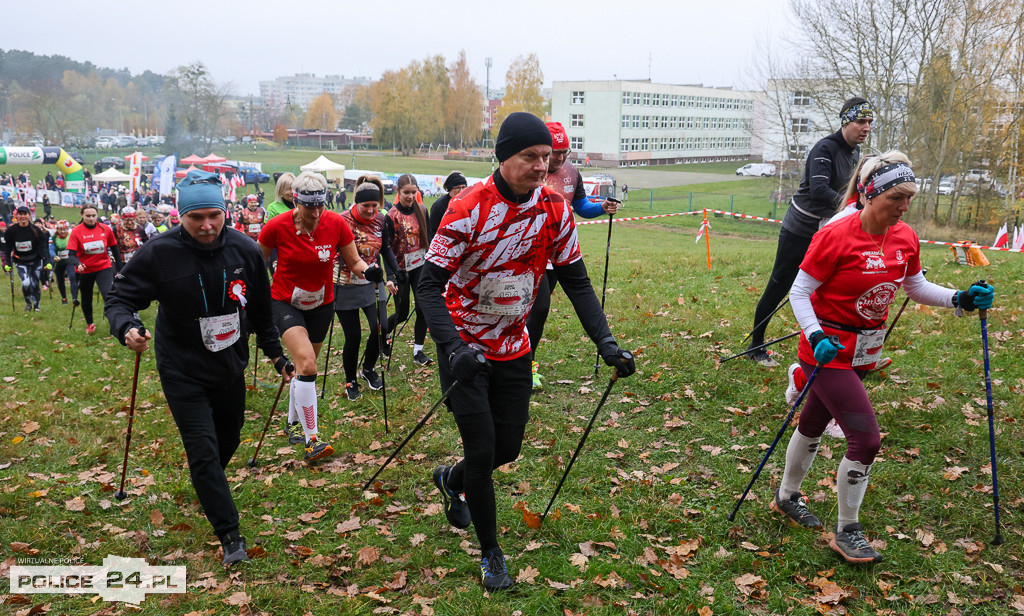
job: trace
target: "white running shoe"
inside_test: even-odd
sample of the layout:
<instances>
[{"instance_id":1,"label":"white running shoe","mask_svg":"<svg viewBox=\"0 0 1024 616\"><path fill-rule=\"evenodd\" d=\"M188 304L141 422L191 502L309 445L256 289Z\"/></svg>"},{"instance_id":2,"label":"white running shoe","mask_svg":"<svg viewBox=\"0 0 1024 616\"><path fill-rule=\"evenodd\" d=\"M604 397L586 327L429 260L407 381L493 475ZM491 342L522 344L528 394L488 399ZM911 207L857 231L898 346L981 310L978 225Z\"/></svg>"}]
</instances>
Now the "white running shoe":
<instances>
[{"instance_id":1,"label":"white running shoe","mask_svg":"<svg viewBox=\"0 0 1024 616\"><path fill-rule=\"evenodd\" d=\"M795 372L800 369L800 365L797 363L793 363L788 368L788 385L785 394L785 398L787 405L791 407L795 405L801 391L795 386Z\"/></svg>"}]
</instances>

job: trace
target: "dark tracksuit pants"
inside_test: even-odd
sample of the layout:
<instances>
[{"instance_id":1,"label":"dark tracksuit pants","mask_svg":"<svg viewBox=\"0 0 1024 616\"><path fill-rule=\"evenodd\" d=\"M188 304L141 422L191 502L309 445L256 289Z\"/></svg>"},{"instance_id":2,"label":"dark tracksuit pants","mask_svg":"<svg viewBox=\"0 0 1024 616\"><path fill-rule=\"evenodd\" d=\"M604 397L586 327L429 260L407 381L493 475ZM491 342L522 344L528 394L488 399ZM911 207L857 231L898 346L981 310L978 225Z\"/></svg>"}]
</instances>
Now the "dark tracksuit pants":
<instances>
[{"instance_id":1,"label":"dark tracksuit pants","mask_svg":"<svg viewBox=\"0 0 1024 616\"><path fill-rule=\"evenodd\" d=\"M175 371L163 370L160 374L162 388L179 431L187 456L192 483L204 512L219 538L238 529L238 513L233 501L225 470L240 442L240 433L243 425L246 394L244 375L240 373L217 387L207 386Z\"/></svg>"}]
</instances>

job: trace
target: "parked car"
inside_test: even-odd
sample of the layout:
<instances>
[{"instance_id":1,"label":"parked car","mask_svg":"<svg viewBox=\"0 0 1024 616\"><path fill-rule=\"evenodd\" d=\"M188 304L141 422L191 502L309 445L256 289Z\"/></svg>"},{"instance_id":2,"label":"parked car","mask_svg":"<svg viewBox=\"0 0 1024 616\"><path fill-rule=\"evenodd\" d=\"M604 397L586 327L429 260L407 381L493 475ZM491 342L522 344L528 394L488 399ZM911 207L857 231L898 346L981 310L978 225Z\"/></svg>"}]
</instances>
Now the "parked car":
<instances>
[{"instance_id":1,"label":"parked car","mask_svg":"<svg viewBox=\"0 0 1024 616\"><path fill-rule=\"evenodd\" d=\"M113 156L109 156L96 161L94 167L97 174L107 169L112 167L116 169L124 169L126 166L125 160L121 157Z\"/></svg>"},{"instance_id":2,"label":"parked car","mask_svg":"<svg viewBox=\"0 0 1024 616\"><path fill-rule=\"evenodd\" d=\"M234 136L226 136L221 139L222 143L229 144L235 143L239 140Z\"/></svg>"},{"instance_id":3,"label":"parked car","mask_svg":"<svg viewBox=\"0 0 1024 616\"><path fill-rule=\"evenodd\" d=\"M95 139L95 147L103 149L108 149L114 147L114 138L107 136L102 136Z\"/></svg>"},{"instance_id":4,"label":"parked car","mask_svg":"<svg viewBox=\"0 0 1024 616\"><path fill-rule=\"evenodd\" d=\"M155 135L150 137L151 145L162 145L166 143L166 137L161 135Z\"/></svg>"},{"instance_id":5,"label":"parked car","mask_svg":"<svg viewBox=\"0 0 1024 616\"><path fill-rule=\"evenodd\" d=\"M736 175L747 176L756 176L767 177L775 175L776 171L776 168L774 164L762 163L750 163L741 167L736 170Z\"/></svg>"},{"instance_id":6,"label":"parked car","mask_svg":"<svg viewBox=\"0 0 1024 616\"><path fill-rule=\"evenodd\" d=\"M969 169L964 177L965 182L990 182L990 176L987 170L975 169Z\"/></svg>"},{"instance_id":7,"label":"parked car","mask_svg":"<svg viewBox=\"0 0 1024 616\"><path fill-rule=\"evenodd\" d=\"M950 195L954 192L955 186L953 180L948 178L943 178L939 183L937 190L938 195Z\"/></svg>"},{"instance_id":8,"label":"parked car","mask_svg":"<svg viewBox=\"0 0 1024 616\"><path fill-rule=\"evenodd\" d=\"M240 139L242 143L252 143L254 139L250 136L244 136Z\"/></svg>"},{"instance_id":9,"label":"parked car","mask_svg":"<svg viewBox=\"0 0 1024 616\"><path fill-rule=\"evenodd\" d=\"M120 135L113 138L114 147L132 147L136 144L134 138L126 135Z\"/></svg>"},{"instance_id":10,"label":"parked car","mask_svg":"<svg viewBox=\"0 0 1024 616\"><path fill-rule=\"evenodd\" d=\"M266 183L270 181L270 177L269 174L261 172L253 168L241 167L243 168L239 168L239 172L242 176L246 185L250 185Z\"/></svg>"}]
</instances>

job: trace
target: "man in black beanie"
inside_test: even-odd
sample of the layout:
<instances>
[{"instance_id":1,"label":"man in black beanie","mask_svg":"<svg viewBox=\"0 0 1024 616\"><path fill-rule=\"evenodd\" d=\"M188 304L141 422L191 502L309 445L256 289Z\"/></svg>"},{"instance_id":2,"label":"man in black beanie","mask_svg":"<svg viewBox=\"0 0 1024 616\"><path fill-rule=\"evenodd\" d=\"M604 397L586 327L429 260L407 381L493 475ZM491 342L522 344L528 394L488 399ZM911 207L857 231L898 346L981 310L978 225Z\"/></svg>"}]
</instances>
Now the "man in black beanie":
<instances>
[{"instance_id":1,"label":"man in black beanie","mask_svg":"<svg viewBox=\"0 0 1024 616\"><path fill-rule=\"evenodd\" d=\"M451 199L455 198L459 193L467 187L467 181L465 175L458 171L453 171L445 180L443 187L446 194L436 200L430 209L427 224L428 240L431 240L436 233L437 229Z\"/></svg>"},{"instance_id":2,"label":"man in black beanie","mask_svg":"<svg viewBox=\"0 0 1024 616\"><path fill-rule=\"evenodd\" d=\"M419 285L420 306L439 351L438 363L440 384L444 391L457 382L448 400L463 442L464 458L453 466L438 466L432 480L441 493L448 522L459 529L474 525L482 554L481 570L484 589L491 591L509 588L513 583L497 540L496 509L492 470L519 457L532 393L531 352L526 320L550 260L582 324L607 364L616 369L622 378L636 371L632 355L617 346L589 279L580 252L572 211L562 195L544 186L552 144L551 132L539 118L527 113L511 113L500 128L495 153L501 165L488 179L463 191L450 202L428 252Z\"/></svg>"}]
</instances>

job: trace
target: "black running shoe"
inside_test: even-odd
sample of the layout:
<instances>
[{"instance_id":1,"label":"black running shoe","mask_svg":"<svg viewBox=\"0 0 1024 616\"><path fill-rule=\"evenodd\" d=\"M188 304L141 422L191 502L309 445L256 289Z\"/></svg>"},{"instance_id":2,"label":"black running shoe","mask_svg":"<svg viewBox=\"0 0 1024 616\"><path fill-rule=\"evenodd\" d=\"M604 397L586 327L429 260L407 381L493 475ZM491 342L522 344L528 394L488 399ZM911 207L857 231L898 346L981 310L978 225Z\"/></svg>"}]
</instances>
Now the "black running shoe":
<instances>
[{"instance_id":1,"label":"black running shoe","mask_svg":"<svg viewBox=\"0 0 1024 616\"><path fill-rule=\"evenodd\" d=\"M800 492L794 492L789 498L781 499L778 490L776 490L775 496L769 506L771 510L775 511L785 516L791 525L796 526L813 529L820 528L822 525L819 519L812 513L808 510L806 498Z\"/></svg>"},{"instance_id":2,"label":"black running shoe","mask_svg":"<svg viewBox=\"0 0 1024 616\"><path fill-rule=\"evenodd\" d=\"M434 361L421 350L416 352L413 357L415 363L422 366L426 366L432 364Z\"/></svg>"},{"instance_id":3,"label":"black running shoe","mask_svg":"<svg viewBox=\"0 0 1024 616\"><path fill-rule=\"evenodd\" d=\"M503 554L500 548L494 548L482 557L481 564L482 581L484 588L488 591L504 590L512 587L514 583L508 571Z\"/></svg>"},{"instance_id":4,"label":"black running shoe","mask_svg":"<svg viewBox=\"0 0 1024 616\"><path fill-rule=\"evenodd\" d=\"M882 561L882 555L872 548L864 536L861 525L857 523L845 525L842 531L837 530L833 539L829 541L829 546L849 563L858 564L876 563Z\"/></svg>"},{"instance_id":5,"label":"black running shoe","mask_svg":"<svg viewBox=\"0 0 1024 616\"><path fill-rule=\"evenodd\" d=\"M366 369L364 368L360 373L360 375L367 383L370 389L377 392L383 388L383 383L380 377L374 370Z\"/></svg>"},{"instance_id":6,"label":"black running shoe","mask_svg":"<svg viewBox=\"0 0 1024 616\"><path fill-rule=\"evenodd\" d=\"M307 462L311 462L319 459L333 455L334 451L332 446L325 441L319 441L314 434L306 443L305 448L305 453L304 457Z\"/></svg>"},{"instance_id":7,"label":"black running shoe","mask_svg":"<svg viewBox=\"0 0 1024 616\"><path fill-rule=\"evenodd\" d=\"M63 297L61 301L62 305L67 305L68 303L67 299Z\"/></svg>"},{"instance_id":8,"label":"black running shoe","mask_svg":"<svg viewBox=\"0 0 1024 616\"><path fill-rule=\"evenodd\" d=\"M286 420L285 431L287 433L290 444L303 444L305 440L304 432L299 421L288 423Z\"/></svg>"},{"instance_id":9,"label":"black running shoe","mask_svg":"<svg viewBox=\"0 0 1024 616\"><path fill-rule=\"evenodd\" d=\"M361 398L361 394L359 390L358 381L352 381L345 384L345 390L348 400L353 402L358 400Z\"/></svg>"},{"instance_id":10,"label":"black running shoe","mask_svg":"<svg viewBox=\"0 0 1024 616\"><path fill-rule=\"evenodd\" d=\"M249 560L246 549L246 541L239 533L234 532L227 535L221 539L223 552L222 564L228 568L236 563Z\"/></svg>"},{"instance_id":11,"label":"black running shoe","mask_svg":"<svg viewBox=\"0 0 1024 616\"><path fill-rule=\"evenodd\" d=\"M433 472L433 482L442 495L445 514L451 526L461 529L467 528L471 522L471 515L463 496L454 492L447 487L448 477L451 467L447 466L438 466Z\"/></svg>"}]
</instances>

